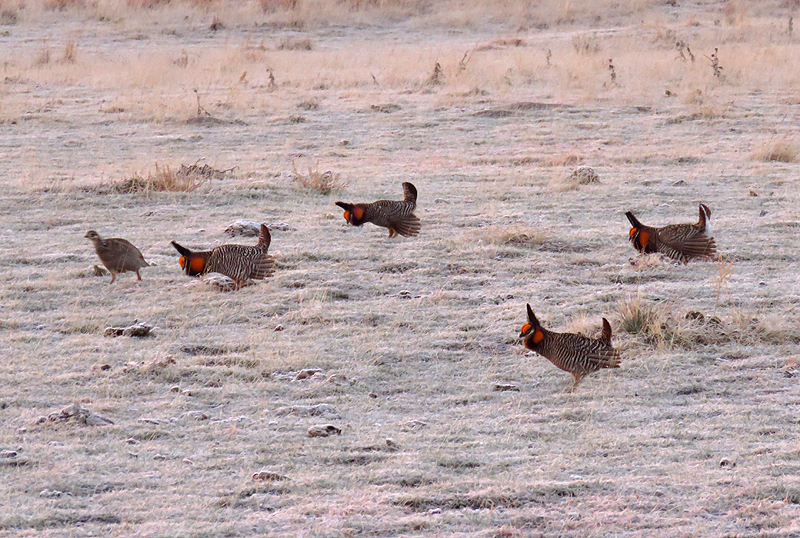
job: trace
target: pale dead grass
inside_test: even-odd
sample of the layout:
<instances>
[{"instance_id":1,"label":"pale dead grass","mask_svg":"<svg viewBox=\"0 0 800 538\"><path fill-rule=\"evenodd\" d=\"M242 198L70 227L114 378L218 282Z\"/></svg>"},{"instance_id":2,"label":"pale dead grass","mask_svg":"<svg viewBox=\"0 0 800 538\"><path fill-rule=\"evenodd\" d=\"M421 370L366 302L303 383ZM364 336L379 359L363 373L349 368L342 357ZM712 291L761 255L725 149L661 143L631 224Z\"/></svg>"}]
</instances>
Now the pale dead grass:
<instances>
[{"instance_id":1,"label":"pale dead grass","mask_svg":"<svg viewBox=\"0 0 800 538\"><path fill-rule=\"evenodd\" d=\"M3 193L0 215L0 345L9 350L0 365L0 536L256 535L599 536L611 533L644 536L794 535L800 532L796 403L799 330L796 323L798 193L792 182L798 163L754 159L753 147L784 129L796 106L790 53L748 61L745 51L793 51L778 33L769 45L762 5L726 13L621 2L602 32L589 3L562 21L564 3L540 5L549 28L519 30L534 14L512 1L501 14L515 12L515 25L486 27L487 5L474 3L450 14L434 12L401 28L385 19L407 17L416 4L324 4L321 13L259 6L246 26L237 27L241 12L215 14L216 4L171 3L138 13L125 5L106 4L118 17L76 37L75 65L58 61L73 20L99 7L22 13L6 38L14 47L0 99ZM224 227L240 218L271 223L277 273L265 282L228 294L200 285L180 272L171 239L200 249L230 241ZM549 329L597 336L602 316L609 319L624 360L620 369L595 373L569 395L570 376L522 347L517 336L529 301ZM355 200L395 197L402 180L419 188L420 237L390 240L376 226L348 227L334 204L338 195L309 196L291 172L293 165L342 173ZM655 256L639 258L627 240L626 210L646 211L656 223L679 222L700 199L711 204L721 261L674 264ZM97 189L160 163L198 163L199 158L236 173L215 177L200 189L140 196ZM142 270L142 282L123 274L113 286L88 271L98 259L82 235L91 227L134 242L153 265ZM115 422L105 428L38 421L74 402ZM103 338L103 328L136 320L156 325L152 339ZM559 189L551 180L583 164L596 168L601 182ZM341 20L370 22L343 38L336 27L308 29L335 10ZM715 80L701 56L718 45L727 80ZM698 58L694 67L675 59L673 36L687 41ZM593 34L599 51L579 55L571 44L574 35ZM52 61L33 66L44 41L43 25L63 18L48 35ZM308 438L308 427L330 422L343 430L337 437ZM313 50L277 50L282 38L309 39ZM449 20L476 26L467 35L434 31ZM305 29L252 26L295 18ZM425 85L437 61L442 65L444 84ZM607 58L614 57L618 86L608 87ZM275 482L251 480L261 470L289 477ZM656 62L654 70L635 76L634 62ZM322 403L336 411L324 417L307 411ZM198 101L216 122L197 122ZM300 379L295 373L308 367L321 373ZM640 24L652 12L663 22ZM216 15L226 28L209 30Z\"/></svg>"}]
</instances>

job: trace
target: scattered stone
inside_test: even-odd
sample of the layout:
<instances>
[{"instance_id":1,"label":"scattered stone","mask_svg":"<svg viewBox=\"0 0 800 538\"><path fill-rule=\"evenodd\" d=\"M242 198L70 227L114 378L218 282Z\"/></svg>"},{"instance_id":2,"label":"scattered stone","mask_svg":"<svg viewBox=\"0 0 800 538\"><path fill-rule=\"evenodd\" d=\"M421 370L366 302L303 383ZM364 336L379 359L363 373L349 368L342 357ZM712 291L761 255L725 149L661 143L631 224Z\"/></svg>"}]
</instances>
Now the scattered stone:
<instances>
[{"instance_id":1,"label":"scattered stone","mask_svg":"<svg viewBox=\"0 0 800 538\"><path fill-rule=\"evenodd\" d=\"M368 392L368 397L372 399L377 399L378 395L376 393L370 392L369 394Z\"/></svg>"},{"instance_id":2,"label":"scattered stone","mask_svg":"<svg viewBox=\"0 0 800 538\"><path fill-rule=\"evenodd\" d=\"M496 391L514 391L519 392L520 388L517 386L513 384L506 384L498 383L493 386L493 390Z\"/></svg>"},{"instance_id":3,"label":"scattered stone","mask_svg":"<svg viewBox=\"0 0 800 538\"><path fill-rule=\"evenodd\" d=\"M386 438L385 442L388 448L395 450L399 449L399 445L391 438Z\"/></svg>"},{"instance_id":4,"label":"scattered stone","mask_svg":"<svg viewBox=\"0 0 800 538\"><path fill-rule=\"evenodd\" d=\"M584 185L586 184L599 183L599 177L592 167L586 166L580 166L572 171L570 178L577 181L580 184Z\"/></svg>"},{"instance_id":5,"label":"scattered stone","mask_svg":"<svg viewBox=\"0 0 800 538\"><path fill-rule=\"evenodd\" d=\"M309 437L326 437L332 435L341 435L341 429L331 424L324 424L320 425L316 425L309 427L308 432Z\"/></svg>"},{"instance_id":6,"label":"scattered stone","mask_svg":"<svg viewBox=\"0 0 800 538\"><path fill-rule=\"evenodd\" d=\"M128 362L123 368L123 373L133 373L145 375L152 375L160 373L171 365L175 364L175 359L171 356L166 356L166 357L154 359L153 361L147 362Z\"/></svg>"},{"instance_id":7,"label":"scattered stone","mask_svg":"<svg viewBox=\"0 0 800 538\"><path fill-rule=\"evenodd\" d=\"M320 416L324 418L340 418L340 415L336 409L329 404L321 403L323 404L312 405L300 405L281 407L275 410L274 414L278 416L292 415L309 416Z\"/></svg>"},{"instance_id":8,"label":"scattered stone","mask_svg":"<svg viewBox=\"0 0 800 538\"><path fill-rule=\"evenodd\" d=\"M60 498L65 493L61 491L45 489L39 492L39 496L43 498Z\"/></svg>"},{"instance_id":9,"label":"scattered stone","mask_svg":"<svg viewBox=\"0 0 800 538\"><path fill-rule=\"evenodd\" d=\"M203 412L198 410L193 410L184 413L179 416L182 418L189 418L197 421L208 420L209 416Z\"/></svg>"},{"instance_id":10,"label":"scattered stone","mask_svg":"<svg viewBox=\"0 0 800 538\"><path fill-rule=\"evenodd\" d=\"M24 434L28 432L28 429L24 427L21 427L16 430L16 433L20 435Z\"/></svg>"},{"instance_id":11,"label":"scattered stone","mask_svg":"<svg viewBox=\"0 0 800 538\"><path fill-rule=\"evenodd\" d=\"M318 373L322 373L322 369L307 368L309 369L304 369L298 372L295 376L294 380L300 380L307 379L313 377Z\"/></svg>"},{"instance_id":12,"label":"scattered stone","mask_svg":"<svg viewBox=\"0 0 800 538\"><path fill-rule=\"evenodd\" d=\"M132 337L148 337L154 326L147 323L136 320L132 325L124 327L106 327L104 331L104 336L109 337L125 336Z\"/></svg>"},{"instance_id":13,"label":"scattered stone","mask_svg":"<svg viewBox=\"0 0 800 538\"><path fill-rule=\"evenodd\" d=\"M174 386L170 388L170 392L176 393L180 393L181 392L181 388L178 386Z\"/></svg>"},{"instance_id":14,"label":"scattered stone","mask_svg":"<svg viewBox=\"0 0 800 538\"><path fill-rule=\"evenodd\" d=\"M3 450L1 451L0 452L0 458L15 458L18 456L18 452L14 450Z\"/></svg>"},{"instance_id":15,"label":"scattered stone","mask_svg":"<svg viewBox=\"0 0 800 538\"><path fill-rule=\"evenodd\" d=\"M73 422L85 425L96 426L104 426L114 424L111 420L84 409L77 403L69 406L63 409L58 413L51 414L47 417L47 421L56 423L61 422Z\"/></svg>"},{"instance_id":16,"label":"scattered stone","mask_svg":"<svg viewBox=\"0 0 800 538\"><path fill-rule=\"evenodd\" d=\"M284 330L284 326L280 324L276 326L275 325L274 331L279 332Z\"/></svg>"},{"instance_id":17,"label":"scattered stone","mask_svg":"<svg viewBox=\"0 0 800 538\"><path fill-rule=\"evenodd\" d=\"M166 460L167 458L167 456L158 453L153 456L153 460L160 461Z\"/></svg>"},{"instance_id":18,"label":"scattered stone","mask_svg":"<svg viewBox=\"0 0 800 538\"><path fill-rule=\"evenodd\" d=\"M249 237L258 236L260 233L260 223L254 221L242 220L237 220L225 229L224 233L232 237L240 236Z\"/></svg>"},{"instance_id":19,"label":"scattered stone","mask_svg":"<svg viewBox=\"0 0 800 538\"><path fill-rule=\"evenodd\" d=\"M182 461L182 463L190 465L194 465L194 463L191 459L187 458L184 458Z\"/></svg>"},{"instance_id":20,"label":"scattered stone","mask_svg":"<svg viewBox=\"0 0 800 538\"><path fill-rule=\"evenodd\" d=\"M419 420L411 420L401 424L401 427L405 430L410 430L419 429L427 426L427 423Z\"/></svg>"},{"instance_id":21,"label":"scattered stone","mask_svg":"<svg viewBox=\"0 0 800 538\"><path fill-rule=\"evenodd\" d=\"M727 468L732 468L736 467L736 462L734 459L726 457L722 457L719 463L720 467Z\"/></svg>"},{"instance_id":22,"label":"scattered stone","mask_svg":"<svg viewBox=\"0 0 800 538\"><path fill-rule=\"evenodd\" d=\"M112 366L109 364L97 364L99 365L95 365L92 367L92 371L108 371L112 369Z\"/></svg>"},{"instance_id":23,"label":"scattered stone","mask_svg":"<svg viewBox=\"0 0 800 538\"><path fill-rule=\"evenodd\" d=\"M339 386L350 386L354 384L356 380L350 380L343 374L332 374L326 379L326 383L333 384Z\"/></svg>"},{"instance_id":24,"label":"scattered stone","mask_svg":"<svg viewBox=\"0 0 800 538\"><path fill-rule=\"evenodd\" d=\"M290 480L287 476L277 473L269 471L264 470L257 472L252 475L252 480L257 481L279 481Z\"/></svg>"},{"instance_id":25,"label":"scattered stone","mask_svg":"<svg viewBox=\"0 0 800 538\"><path fill-rule=\"evenodd\" d=\"M136 445L140 444L140 441L134 438L129 438L124 441L128 444L132 445Z\"/></svg>"}]
</instances>

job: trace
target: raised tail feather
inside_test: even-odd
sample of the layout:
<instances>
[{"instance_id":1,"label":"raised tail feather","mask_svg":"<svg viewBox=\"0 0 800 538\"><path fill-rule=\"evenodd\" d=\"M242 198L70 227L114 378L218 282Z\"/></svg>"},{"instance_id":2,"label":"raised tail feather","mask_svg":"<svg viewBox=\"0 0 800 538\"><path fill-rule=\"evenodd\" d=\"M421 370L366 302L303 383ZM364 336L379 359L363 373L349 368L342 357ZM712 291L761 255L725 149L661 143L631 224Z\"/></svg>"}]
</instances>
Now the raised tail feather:
<instances>
[{"instance_id":1,"label":"raised tail feather","mask_svg":"<svg viewBox=\"0 0 800 538\"><path fill-rule=\"evenodd\" d=\"M258 245L259 246L265 249L268 249L271 243L271 235L268 228L263 222L261 226Z\"/></svg>"},{"instance_id":2,"label":"raised tail feather","mask_svg":"<svg viewBox=\"0 0 800 538\"><path fill-rule=\"evenodd\" d=\"M404 201L409 202L416 205L417 195L417 190L414 185L409 182L405 182L402 184L404 191Z\"/></svg>"},{"instance_id":3,"label":"raised tail feather","mask_svg":"<svg viewBox=\"0 0 800 538\"><path fill-rule=\"evenodd\" d=\"M625 213L626 216L630 222L633 227L638 229L643 227L642 223L634 216L632 212L631 213L630 211Z\"/></svg>"}]
</instances>

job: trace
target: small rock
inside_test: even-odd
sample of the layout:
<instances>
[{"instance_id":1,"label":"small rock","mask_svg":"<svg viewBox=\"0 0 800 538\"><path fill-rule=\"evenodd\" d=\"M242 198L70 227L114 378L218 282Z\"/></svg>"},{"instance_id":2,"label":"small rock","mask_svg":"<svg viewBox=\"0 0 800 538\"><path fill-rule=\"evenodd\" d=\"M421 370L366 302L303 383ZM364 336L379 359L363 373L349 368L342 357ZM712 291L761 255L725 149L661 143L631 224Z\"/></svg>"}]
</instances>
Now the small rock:
<instances>
[{"instance_id":1,"label":"small rock","mask_svg":"<svg viewBox=\"0 0 800 538\"><path fill-rule=\"evenodd\" d=\"M279 332L284 330L284 326L279 324L274 329L274 331Z\"/></svg>"},{"instance_id":2,"label":"small rock","mask_svg":"<svg viewBox=\"0 0 800 538\"><path fill-rule=\"evenodd\" d=\"M326 379L326 383L333 384L339 386L351 386L356 382L353 380L348 380L344 374L332 374Z\"/></svg>"},{"instance_id":3,"label":"small rock","mask_svg":"<svg viewBox=\"0 0 800 538\"><path fill-rule=\"evenodd\" d=\"M182 461L182 463L190 465L194 465L194 463L191 459L187 458L184 458Z\"/></svg>"},{"instance_id":4,"label":"small rock","mask_svg":"<svg viewBox=\"0 0 800 538\"><path fill-rule=\"evenodd\" d=\"M257 472L252 475L252 480L257 481L279 481L290 480L287 476L274 472L263 470L258 472Z\"/></svg>"},{"instance_id":5,"label":"small rock","mask_svg":"<svg viewBox=\"0 0 800 538\"><path fill-rule=\"evenodd\" d=\"M198 410L194 410L183 413L180 418L189 418L198 421L208 420L209 416L203 412Z\"/></svg>"},{"instance_id":6,"label":"small rock","mask_svg":"<svg viewBox=\"0 0 800 538\"><path fill-rule=\"evenodd\" d=\"M315 425L308 428L308 433L309 437L326 437L332 435L341 435L341 429L331 424L325 424L321 425Z\"/></svg>"},{"instance_id":7,"label":"small rock","mask_svg":"<svg viewBox=\"0 0 800 538\"><path fill-rule=\"evenodd\" d=\"M24 434L28 432L28 429L24 427L21 427L16 430L16 433L20 435Z\"/></svg>"},{"instance_id":8,"label":"small rock","mask_svg":"<svg viewBox=\"0 0 800 538\"><path fill-rule=\"evenodd\" d=\"M419 429L427 426L427 423L419 420L411 420L401 424L402 428L408 430Z\"/></svg>"},{"instance_id":9,"label":"small rock","mask_svg":"<svg viewBox=\"0 0 800 538\"><path fill-rule=\"evenodd\" d=\"M378 395L376 393L370 392L369 394L368 392L368 397L372 399L377 399Z\"/></svg>"},{"instance_id":10,"label":"small rock","mask_svg":"<svg viewBox=\"0 0 800 538\"><path fill-rule=\"evenodd\" d=\"M109 337L125 336L132 337L145 337L150 336L150 333L154 327L149 324L135 320L132 325L124 327L106 327L104 331L104 336Z\"/></svg>"},{"instance_id":11,"label":"small rock","mask_svg":"<svg viewBox=\"0 0 800 538\"><path fill-rule=\"evenodd\" d=\"M65 493L57 490L53 490L45 489L39 492L39 496L43 498L59 498Z\"/></svg>"},{"instance_id":12,"label":"small rock","mask_svg":"<svg viewBox=\"0 0 800 538\"><path fill-rule=\"evenodd\" d=\"M733 468L737 465L736 464L735 460L732 459L727 457L722 457L719 463L720 467L727 468Z\"/></svg>"},{"instance_id":13,"label":"small rock","mask_svg":"<svg viewBox=\"0 0 800 538\"><path fill-rule=\"evenodd\" d=\"M14 450L2 450L4 451L0 451L0 458L15 458L18 456L18 452Z\"/></svg>"},{"instance_id":14,"label":"small rock","mask_svg":"<svg viewBox=\"0 0 800 538\"><path fill-rule=\"evenodd\" d=\"M158 453L153 456L153 460L160 461L166 460L167 458L166 456L159 453Z\"/></svg>"},{"instance_id":15,"label":"small rock","mask_svg":"<svg viewBox=\"0 0 800 538\"><path fill-rule=\"evenodd\" d=\"M180 393L181 392L181 388L178 386L174 386L170 388L170 392L176 393Z\"/></svg>"},{"instance_id":16,"label":"small rock","mask_svg":"<svg viewBox=\"0 0 800 538\"><path fill-rule=\"evenodd\" d=\"M136 445L140 444L140 441L134 438L129 438L124 441L128 444L132 445Z\"/></svg>"},{"instance_id":17,"label":"small rock","mask_svg":"<svg viewBox=\"0 0 800 538\"><path fill-rule=\"evenodd\" d=\"M519 392L520 390L521 389L517 386L512 384L506 384L498 383L493 386L493 390L496 391L514 391Z\"/></svg>"},{"instance_id":18,"label":"small rock","mask_svg":"<svg viewBox=\"0 0 800 538\"><path fill-rule=\"evenodd\" d=\"M391 438L387 438L386 437L385 442L387 446L388 447L392 449L398 449L399 445Z\"/></svg>"},{"instance_id":19,"label":"small rock","mask_svg":"<svg viewBox=\"0 0 800 538\"><path fill-rule=\"evenodd\" d=\"M260 233L260 223L254 221L242 220L237 220L225 229L224 233L232 237L241 236L247 237L258 236Z\"/></svg>"},{"instance_id":20,"label":"small rock","mask_svg":"<svg viewBox=\"0 0 800 538\"><path fill-rule=\"evenodd\" d=\"M310 378L317 374L322 372L322 369L317 369L307 368L309 369L304 369L300 371L295 375L294 380L301 380Z\"/></svg>"}]
</instances>

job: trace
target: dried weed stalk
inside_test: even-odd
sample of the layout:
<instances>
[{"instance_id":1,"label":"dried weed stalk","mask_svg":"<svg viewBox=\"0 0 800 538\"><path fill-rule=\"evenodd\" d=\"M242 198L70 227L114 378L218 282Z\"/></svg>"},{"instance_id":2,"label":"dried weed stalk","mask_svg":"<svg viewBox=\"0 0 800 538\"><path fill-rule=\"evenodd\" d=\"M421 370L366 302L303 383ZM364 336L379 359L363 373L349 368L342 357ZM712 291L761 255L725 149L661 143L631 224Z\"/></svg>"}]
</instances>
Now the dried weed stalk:
<instances>
[{"instance_id":1,"label":"dried weed stalk","mask_svg":"<svg viewBox=\"0 0 800 538\"><path fill-rule=\"evenodd\" d=\"M718 261L718 274L715 276L714 281L716 292L714 311L714 316L716 316L722 293L727 289L730 278L733 272L732 269L732 263L728 257L720 257Z\"/></svg>"},{"instance_id":2,"label":"dried weed stalk","mask_svg":"<svg viewBox=\"0 0 800 538\"><path fill-rule=\"evenodd\" d=\"M303 174L299 172L294 161L292 161L293 170L293 174L297 182L305 189L324 194L328 194L334 191L340 190L346 187L348 183L340 178L339 174L330 171L320 172L318 162L313 166L309 165L307 174Z\"/></svg>"}]
</instances>

